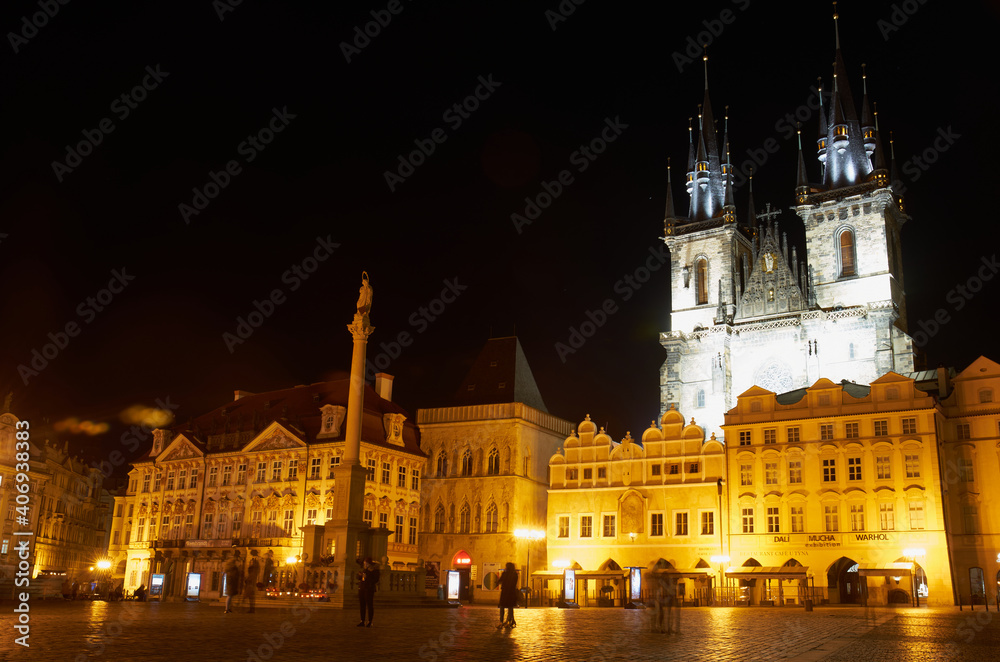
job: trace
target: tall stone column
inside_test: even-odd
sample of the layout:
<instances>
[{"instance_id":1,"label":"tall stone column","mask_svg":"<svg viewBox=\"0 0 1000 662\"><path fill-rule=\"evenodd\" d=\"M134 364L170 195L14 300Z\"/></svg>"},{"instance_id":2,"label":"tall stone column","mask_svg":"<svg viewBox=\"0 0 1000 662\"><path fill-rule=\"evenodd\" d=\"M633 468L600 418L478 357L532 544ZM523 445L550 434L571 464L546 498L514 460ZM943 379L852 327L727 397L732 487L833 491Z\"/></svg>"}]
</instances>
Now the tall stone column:
<instances>
[{"instance_id":1,"label":"tall stone column","mask_svg":"<svg viewBox=\"0 0 1000 662\"><path fill-rule=\"evenodd\" d=\"M366 474L366 468L361 464L360 453L365 378L366 348L368 338L374 330L370 323L369 316L373 291L364 272L356 311L352 323L347 327L353 338L354 344L345 432L345 449L342 462L334 471L335 486L333 516L326 524L325 530L327 543L335 557L335 567L338 572L339 589L330 596L331 604L342 607L356 607L356 596L345 594L345 587L350 586L350 577L358 571L357 558L366 554L367 550L359 549L360 533L369 527L363 520L363 505Z\"/></svg>"}]
</instances>

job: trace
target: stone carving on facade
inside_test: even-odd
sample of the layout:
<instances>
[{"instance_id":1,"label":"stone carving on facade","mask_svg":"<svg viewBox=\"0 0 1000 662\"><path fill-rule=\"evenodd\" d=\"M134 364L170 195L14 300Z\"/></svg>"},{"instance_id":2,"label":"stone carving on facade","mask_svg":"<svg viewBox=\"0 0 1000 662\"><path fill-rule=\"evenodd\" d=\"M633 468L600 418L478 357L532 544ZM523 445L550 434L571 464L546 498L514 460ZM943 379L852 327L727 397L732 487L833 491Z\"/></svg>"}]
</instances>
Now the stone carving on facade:
<instances>
[{"instance_id":1,"label":"stone carving on facade","mask_svg":"<svg viewBox=\"0 0 1000 662\"><path fill-rule=\"evenodd\" d=\"M622 499L621 506L621 532L625 534L634 533L644 533L644 500L637 492L631 491Z\"/></svg>"},{"instance_id":2,"label":"stone carving on facade","mask_svg":"<svg viewBox=\"0 0 1000 662\"><path fill-rule=\"evenodd\" d=\"M266 507L269 510L277 508L280 504L281 498L273 491L270 496L269 495L265 501Z\"/></svg>"},{"instance_id":3,"label":"stone carving on facade","mask_svg":"<svg viewBox=\"0 0 1000 662\"><path fill-rule=\"evenodd\" d=\"M404 442L402 437L403 431L403 423L406 419L406 416L400 413L387 413L383 415L383 424L386 435L386 442L391 444L403 446Z\"/></svg>"},{"instance_id":4,"label":"stone carving on facade","mask_svg":"<svg viewBox=\"0 0 1000 662\"><path fill-rule=\"evenodd\" d=\"M196 449L188 443L183 443L176 448L167 456L162 459L163 462L181 460L195 457L199 454Z\"/></svg>"},{"instance_id":5,"label":"stone carving on facade","mask_svg":"<svg viewBox=\"0 0 1000 662\"><path fill-rule=\"evenodd\" d=\"M293 448L299 448L301 445L280 431L276 431L267 438L263 440L253 448L253 451L260 451L277 450Z\"/></svg>"},{"instance_id":6,"label":"stone carving on facade","mask_svg":"<svg viewBox=\"0 0 1000 662\"><path fill-rule=\"evenodd\" d=\"M321 430L317 438L335 438L341 434L341 428L342 424L345 419L347 411L346 407L337 405L331 405L327 404L320 408L321 416Z\"/></svg>"},{"instance_id":7,"label":"stone carving on facade","mask_svg":"<svg viewBox=\"0 0 1000 662\"><path fill-rule=\"evenodd\" d=\"M312 493L307 495L305 500L307 507L312 508L317 508L320 506L321 502L319 495Z\"/></svg>"}]
</instances>

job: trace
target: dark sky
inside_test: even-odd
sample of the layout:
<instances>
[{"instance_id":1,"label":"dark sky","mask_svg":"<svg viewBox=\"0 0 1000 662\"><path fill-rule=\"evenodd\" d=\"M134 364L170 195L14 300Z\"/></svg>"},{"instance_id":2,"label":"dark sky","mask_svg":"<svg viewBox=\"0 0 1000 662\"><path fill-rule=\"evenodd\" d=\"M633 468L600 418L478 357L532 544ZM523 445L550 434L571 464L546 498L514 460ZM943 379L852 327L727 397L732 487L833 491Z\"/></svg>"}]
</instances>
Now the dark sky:
<instances>
[{"instance_id":1,"label":"dark sky","mask_svg":"<svg viewBox=\"0 0 1000 662\"><path fill-rule=\"evenodd\" d=\"M703 88L702 63L682 57L708 39L713 108L720 121L728 104L733 158L738 166L767 154L754 179L756 202L782 208L782 228L800 242L803 226L791 211L796 152L787 115L806 103L819 75L829 88L834 46L832 11L827 3L687 3L557 3L282 3L247 0L219 16L223 2L65 4L38 29L24 26L40 5L18 0L4 3L0 159L0 385L22 417L54 422L70 417L111 425L107 433L73 441L99 455L119 446L121 410L169 399L181 421L226 402L236 388L259 391L309 383L351 366L350 321L363 269L375 290L369 361L405 331L413 342L382 363L396 377L394 398L409 410L445 404L485 339L517 332L550 411L576 422L589 413L617 438L642 429L657 415L662 352L657 335L669 326L669 277L666 264L638 289L616 284L660 249L667 159L673 158L678 210L687 211L682 185L687 149L687 118L696 114ZM927 363L964 367L981 353L1000 359L990 334L1000 283L990 280L968 301L953 292L994 255L998 90L986 53L1000 21L995 3L966 3L958 15L948 3L909 3L843 2L839 31L855 97L861 99L861 62L867 63L870 96L878 105L884 147L892 130L912 221L903 228L903 258L911 331L943 309L949 319L926 344ZM616 310L579 350L560 356L556 347L609 298ZM232 353L223 338L277 288L284 298ZM71 322L80 330L26 385L18 369ZM572 177L546 209L519 232L511 218L567 169ZM577 151L610 125L619 127L603 153L589 160ZM117 273L130 279L99 312L88 304ZM803 108L808 165L815 180L816 116ZM411 170L400 169L399 157L433 144L433 151ZM185 219L178 205L196 205L195 189L213 194L206 207ZM328 259L312 265L317 238L338 244ZM392 18L366 41L355 34L370 22ZM450 284L459 293L450 304L433 303ZM278 133L246 142L274 119ZM935 162L922 169L911 160L927 150ZM303 280L285 273L295 266L316 269ZM736 190L739 214L745 216L747 187ZM440 313L420 321L421 306ZM385 172L405 176L389 185Z\"/></svg>"}]
</instances>

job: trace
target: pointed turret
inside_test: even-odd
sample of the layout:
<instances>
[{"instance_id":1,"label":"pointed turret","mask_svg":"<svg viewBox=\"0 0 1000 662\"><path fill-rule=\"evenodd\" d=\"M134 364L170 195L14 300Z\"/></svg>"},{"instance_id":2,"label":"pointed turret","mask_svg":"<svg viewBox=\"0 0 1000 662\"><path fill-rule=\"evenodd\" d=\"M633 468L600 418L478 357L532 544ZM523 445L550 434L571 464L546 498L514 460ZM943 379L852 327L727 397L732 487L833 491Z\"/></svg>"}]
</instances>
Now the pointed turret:
<instances>
[{"instance_id":1,"label":"pointed turret","mask_svg":"<svg viewBox=\"0 0 1000 662\"><path fill-rule=\"evenodd\" d=\"M819 135L817 141L817 157L821 164L820 181L825 181L826 164L827 154L827 140L830 128L823 104L823 88L822 79L820 76L817 89L819 94Z\"/></svg>"},{"instance_id":2,"label":"pointed turret","mask_svg":"<svg viewBox=\"0 0 1000 662\"><path fill-rule=\"evenodd\" d=\"M751 166L749 173L749 190L748 209L747 226L751 236L752 244L758 233L756 212L753 194L753 170Z\"/></svg>"},{"instance_id":3,"label":"pointed turret","mask_svg":"<svg viewBox=\"0 0 1000 662\"><path fill-rule=\"evenodd\" d=\"M898 208L905 213L903 196L904 188L898 170L896 158L895 159L893 134L890 131L890 157L891 161L890 170L890 175L891 189L895 197Z\"/></svg>"},{"instance_id":4,"label":"pointed turret","mask_svg":"<svg viewBox=\"0 0 1000 662\"><path fill-rule=\"evenodd\" d=\"M882 187L889 186L889 171L886 164L878 127L878 113L876 104L874 115L874 168L871 174L872 180Z\"/></svg>"},{"instance_id":5,"label":"pointed turret","mask_svg":"<svg viewBox=\"0 0 1000 662\"><path fill-rule=\"evenodd\" d=\"M861 128L866 152L868 154L870 163L874 163L872 158L876 145L875 135L876 129L872 114L869 107L869 102L867 90L867 83L866 66L863 62L862 67L863 94L862 107Z\"/></svg>"},{"instance_id":6,"label":"pointed turret","mask_svg":"<svg viewBox=\"0 0 1000 662\"><path fill-rule=\"evenodd\" d=\"M672 185L670 160L668 157L668 171L667 186L665 206L664 229L664 236L672 236L675 232L676 225L679 219L676 216L672 192Z\"/></svg>"},{"instance_id":7,"label":"pointed turret","mask_svg":"<svg viewBox=\"0 0 1000 662\"><path fill-rule=\"evenodd\" d=\"M807 200L810 190L804 157L803 154L801 138L801 130L797 129L798 151L798 158L796 184L795 194L799 204L804 204Z\"/></svg>"}]
</instances>

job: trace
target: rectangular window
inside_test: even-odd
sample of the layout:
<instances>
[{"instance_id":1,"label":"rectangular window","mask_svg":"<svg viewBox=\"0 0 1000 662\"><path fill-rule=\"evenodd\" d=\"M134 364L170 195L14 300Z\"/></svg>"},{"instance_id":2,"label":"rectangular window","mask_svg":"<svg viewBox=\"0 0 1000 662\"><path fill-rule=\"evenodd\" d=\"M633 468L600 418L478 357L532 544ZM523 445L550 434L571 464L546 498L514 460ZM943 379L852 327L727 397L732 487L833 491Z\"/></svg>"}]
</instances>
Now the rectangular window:
<instances>
[{"instance_id":1,"label":"rectangular window","mask_svg":"<svg viewBox=\"0 0 1000 662\"><path fill-rule=\"evenodd\" d=\"M679 465L677 464L671 464L669 473L672 475L677 475L679 472Z\"/></svg>"},{"instance_id":2,"label":"rectangular window","mask_svg":"<svg viewBox=\"0 0 1000 662\"><path fill-rule=\"evenodd\" d=\"M850 422L845 424L845 437L849 439L854 439L859 437L859 422Z\"/></svg>"},{"instance_id":3,"label":"rectangular window","mask_svg":"<svg viewBox=\"0 0 1000 662\"><path fill-rule=\"evenodd\" d=\"M395 515L395 529L394 533L395 537L393 541L402 543L403 538L404 530L404 519L403 515Z\"/></svg>"},{"instance_id":4,"label":"rectangular window","mask_svg":"<svg viewBox=\"0 0 1000 662\"><path fill-rule=\"evenodd\" d=\"M778 481L778 467L777 462L765 462L765 485L777 485Z\"/></svg>"},{"instance_id":5,"label":"rectangular window","mask_svg":"<svg viewBox=\"0 0 1000 662\"><path fill-rule=\"evenodd\" d=\"M272 481L278 481L281 479L282 467L282 461L273 461L272 465L271 478Z\"/></svg>"},{"instance_id":6,"label":"rectangular window","mask_svg":"<svg viewBox=\"0 0 1000 662\"><path fill-rule=\"evenodd\" d=\"M878 420L874 422L874 436L888 436L888 420Z\"/></svg>"},{"instance_id":7,"label":"rectangular window","mask_svg":"<svg viewBox=\"0 0 1000 662\"><path fill-rule=\"evenodd\" d=\"M970 424L966 423L964 424L958 424L957 429L957 440L967 440L971 439L971 428Z\"/></svg>"},{"instance_id":8,"label":"rectangular window","mask_svg":"<svg viewBox=\"0 0 1000 662\"><path fill-rule=\"evenodd\" d=\"M598 470L598 478L601 479L605 479L606 477L606 468L604 467L599 467Z\"/></svg>"},{"instance_id":9,"label":"rectangular window","mask_svg":"<svg viewBox=\"0 0 1000 662\"><path fill-rule=\"evenodd\" d=\"M616 516L605 514L603 517L603 537L616 537Z\"/></svg>"},{"instance_id":10,"label":"rectangular window","mask_svg":"<svg viewBox=\"0 0 1000 662\"><path fill-rule=\"evenodd\" d=\"M675 514L675 536L684 536L688 535L688 512L679 512Z\"/></svg>"},{"instance_id":11,"label":"rectangular window","mask_svg":"<svg viewBox=\"0 0 1000 662\"><path fill-rule=\"evenodd\" d=\"M921 476L920 469L920 459L918 454L907 454L905 457L906 478L918 478Z\"/></svg>"},{"instance_id":12,"label":"rectangular window","mask_svg":"<svg viewBox=\"0 0 1000 662\"><path fill-rule=\"evenodd\" d=\"M804 530L804 506L792 506L790 509L790 517L791 533L802 533Z\"/></svg>"},{"instance_id":13,"label":"rectangular window","mask_svg":"<svg viewBox=\"0 0 1000 662\"><path fill-rule=\"evenodd\" d=\"M266 481L266 477L267 465L266 461L262 461L257 463L257 469L256 478L255 482L260 483Z\"/></svg>"},{"instance_id":14,"label":"rectangular window","mask_svg":"<svg viewBox=\"0 0 1000 662\"><path fill-rule=\"evenodd\" d=\"M767 507L767 533L780 533L780 520L779 507Z\"/></svg>"},{"instance_id":15,"label":"rectangular window","mask_svg":"<svg viewBox=\"0 0 1000 662\"><path fill-rule=\"evenodd\" d=\"M376 463L376 459L367 459L367 469L366 480L374 482L375 481Z\"/></svg>"},{"instance_id":16,"label":"rectangular window","mask_svg":"<svg viewBox=\"0 0 1000 662\"><path fill-rule=\"evenodd\" d=\"M739 433L739 446L747 446L751 444L751 430L740 430Z\"/></svg>"},{"instance_id":17,"label":"rectangular window","mask_svg":"<svg viewBox=\"0 0 1000 662\"><path fill-rule=\"evenodd\" d=\"M903 434L916 434L916 418L902 418L902 430Z\"/></svg>"},{"instance_id":18,"label":"rectangular window","mask_svg":"<svg viewBox=\"0 0 1000 662\"><path fill-rule=\"evenodd\" d=\"M340 462L340 455L332 455L330 459L329 473L328 478L334 478L334 470L339 466Z\"/></svg>"},{"instance_id":19,"label":"rectangular window","mask_svg":"<svg viewBox=\"0 0 1000 662\"><path fill-rule=\"evenodd\" d=\"M307 512L306 525L312 525L316 524L317 513L317 509L308 509Z\"/></svg>"},{"instance_id":20,"label":"rectangular window","mask_svg":"<svg viewBox=\"0 0 1000 662\"><path fill-rule=\"evenodd\" d=\"M371 526L373 522L373 511L366 509L363 512L363 518L364 522ZM443 531L443 523L440 531Z\"/></svg>"},{"instance_id":21,"label":"rectangular window","mask_svg":"<svg viewBox=\"0 0 1000 662\"><path fill-rule=\"evenodd\" d=\"M408 542L409 545L417 545L417 518L411 517L409 519Z\"/></svg>"},{"instance_id":22,"label":"rectangular window","mask_svg":"<svg viewBox=\"0 0 1000 662\"><path fill-rule=\"evenodd\" d=\"M962 509L963 516L964 534L979 534L978 519L978 508L974 505L965 505ZM140 524L142 521L140 518ZM142 530L140 526L140 532Z\"/></svg>"},{"instance_id":23,"label":"rectangular window","mask_svg":"<svg viewBox=\"0 0 1000 662\"><path fill-rule=\"evenodd\" d=\"M750 463L745 463L740 465L740 474L741 486L753 486L753 465Z\"/></svg>"},{"instance_id":24,"label":"rectangular window","mask_svg":"<svg viewBox=\"0 0 1000 662\"><path fill-rule=\"evenodd\" d=\"M167 475L166 490L174 490L175 475L173 471L169 471Z\"/></svg>"},{"instance_id":25,"label":"rectangular window","mask_svg":"<svg viewBox=\"0 0 1000 662\"><path fill-rule=\"evenodd\" d=\"M142 487L142 492L147 494L150 490L151 477L149 474L145 474L143 478Z\"/></svg>"},{"instance_id":26,"label":"rectangular window","mask_svg":"<svg viewBox=\"0 0 1000 662\"><path fill-rule=\"evenodd\" d=\"M140 517L138 520L136 541L140 541L145 540L145 518Z\"/></svg>"},{"instance_id":27,"label":"rectangular window","mask_svg":"<svg viewBox=\"0 0 1000 662\"><path fill-rule=\"evenodd\" d=\"M852 481L858 481L862 480L862 476L861 457L850 457L847 459L848 467L848 478Z\"/></svg>"},{"instance_id":28,"label":"rectangular window","mask_svg":"<svg viewBox=\"0 0 1000 662\"><path fill-rule=\"evenodd\" d=\"M205 513L203 518L202 537L207 539L212 537L213 524L214 520L214 513Z\"/></svg>"},{"instance_id":29,"label":"rectangular window","mask_svg":"<svg viewBox=\"0 0 1000 662\"><path fill-rule=\"evenodd\" d=\"M238 537L241 532L242 521L243 515L242 511L238 511L233 513L232 522L232 537Z\"/></svg>"},{"instance_id":30,"label":"rectangular window","mask_svg":"<svg viewBox=\"0 0 1000 662\"><path fill-rule=\"evenodd\" d=\"M298 460L296 459L289 460L288 473L288 481L297 480L298 466Z\"/></svg>"},{"instance_id":31,"label":"rectangular window","mask_svg":"<svg viewBox=\"0 0 1000 662\"><path fill-rule=\"evenodd\" d=\"M177 488L180 490L186 489L186 477L187 473L186 470L180 470L178 474Z\"/></svg>"},{"instance_id":32,"label":"rectangular window","mask_svg":"<svg viewBox=\"0 0 1000 662\"><path fill-rule=\"evenodd\" d=\"M650 536L664 536L663 521L663 513L651 513L650 530Z\"/></svg>"},{"instance_id":33,"label":"rectangular window","mask_svg":"<svg viewBox=\"0 0 1000 662\"><path fill-rule=\"evenodd\" d=\"M242 485L246 483L247 465L246 463L239 463L237 470L237 485Z\"/></svg>"},{"instance_id":34,"label":"rectangular window","mask_svg":"<svg viewBox=\"0 0 1000 662\"><path fill-rule=\"evenodd\" d=\"M710 511L705 511L701 513L701 535L714 535L714 513Z\"/></svg>"},{"instance_id":35,"label":"rectangular window","mask_svg":"<svg viewBox=\"0 0 1000 662\"><path fill-rule=\"evenodd\" d=\"M924 507L922 502L911 502L909 505L909 510L910 530L924 530Z\"/></svg>"},{"instance_id":36,"label":"rectangular window","mask_svg":"<svg viewBox=\"0 0 1000 662\"><path fill-rule=\"evenodd\" d=\"M190 482L189 487L193 489L197 487L198 481L199 470L196 468L191 470L191 478Z\"/></svg>"},{"instance_id":37,"label":"rectangular window","mask_svg":"<svg viewBox=\"0 0 1000 662\"><path fill-rule=\"evenodd\" d=\"M583 472L584 480L591 480L592 478L592 468L584 468Z\"/></svg>"},{"instance_id":38,"label":"rectangular window","mask_svg":"<svg viewBox=\"0 0 1000 662\"><path fill-rule=\"evenodd\" d=\"M789 484L802 484L802 460L798 459L796 460L788 460Z\"/></svg>"},{"instance_id":39,"label":"rectangular window","mask_svg":"<svg viewBox=\"0 0 1000 662\"><path fill-rule=\"evenodd\" d=\"M419 490L419 470L413 469L411 472L411 490L415 491Z\"/></svg>"},{"instance_id":40,"label":"rectangular window","mask_svg":"<svg viewBox=\"0 0 1000 662\"><path fill-rule=\"evenodd\" d=\"M864 507L863 504L850 504L851 522L851 530L856 532L865 531Z\"/></svg>"},{"instance_id":41,"label":"rectangular window","mask_svg":"<svg viewBox=\"0 0 1000 662\"><path fill-rule=\"evenodd\" d=\"M592 516L586 515L588 516L580 516L580 538L588 538L592 537Z\"/></svg>"},{"instance_id":42,"label":"rectangular window","mask_svg":"<svg viewBox=\"0 0 1000 662\"><path fill-rule=\"evenodd\" d=\"M218 478L218 467L211 467L210 470L208 482L208 487L216 487Z\"/></svg>"},{"instance_id":43,"label":"rectangular window","mask_svg":"<svg viewBox=\"0 0 1000 662\"><path fill-rule=\"evenodd\" d=\"M689 468L689 473L698 473L699 471L699 463L690 463Z\"/></svg>"},{"instance_id":44,"label":"rectangular window","mask_svg":"<svg viewBox=\"0 0 1000 662\"><path fill-rule=\"evenodd\" d=\"M754 509L751 507L741 509L742 517L742 533L754 533Z\"/></svg>"},{"instance_id":45,"label":"rectangular window","mask_svg":"<svg viewBox=\"0 0 1000 662\"><path fill-rule=\"evenodd\" d=\"M659 463L651 465L651 476L660 476L662 467Z\"/></svg>"},{"instance_id":46,"label":"rectangular window","mask_svg":"<svg viewBox=\"0 0 1000 662\"><path fill-rule=\"evenodd\" d=\"M825 531L830 532L834 532L839 531L839 507L836 505L826 505L824 508L824 515Z\"/></svg>"},{"instance_id":47,"label":"rectangular window","mask_svg":"<svg viewBox=\"0 0 1000 662\"><path fill-rule=\"evenodd\" d=\"M876 456L876 475L878 480L886 480L891 479L891 458L887 455Z\"/></svg>"},{"instance_id":48,"label":"rectangular window","mask_svg":"<svg viewBox=\"0 0 1000 662\"><path fill-rule=\"evenodd\" d=\"M881 530L886 531L894 530L895 526L894 521L894 505L891 503L881 503L879 506L879 517Z\"/></svg>"},{"instance_id":49,"label":"rectangular window","mask_svg":"<svg viewBox=\"0 0 1000 662\"><path fill-rule=\"evenodd\" d=\"M963 482L974 482L974 474L973 463L970 458L959 458L958 462L959 476L959 480Z\"/></svg>"},{"instance_id":50,"label":"rectangular window","mask_svg":"<svg viewBox=\"0 0 1000 662\"><path fill-rule=\"evenodd\" d=\"M162 472L158 471L155 474L153 489L154 492L159 492L161 488Z\"/></svg>"},{"instance_id":51,"label":"rectangular window","mask_svg":"<svg viewBox=\"0 0 1000 662\"><path fill-rule=\"evenodd\" d=\"M787 430L787 441L790 443L800 442L800 428L796 426L797 427L789 427Z\"/></svg>"},{"instance_id":52,"label":"rectangular window","mask_svg":"<svg viewBox=\"0 0 1000 662\"><path fill-rule=\"evenodd\" d=\"M578 478L578 468L567 468L566 471L566 480L571 481L576 481Z\"/></svg>"},{"instance_id":53,"label":"rectangular window","mask_svg":"<svg viewBox=\"0 0 1000 662\"><path fill-rule=\"evenodd\" d=\"M391 481L391 463L387 462L382 462L381 480L381 484L389 485Z\"/></svg>"},{"instance_id":54,"label":"rectangular window","mask_svg":"<svg viewBox=\"0 0 1000 662\"><path fill-rule=\"evenodd\" d=\"M331 508L327 508L325 512L325 516L324 523L331 520L332 519L333 509Z\"/></svg>"},{"instance_id":55,"label":"rectangular window","mask_svg":"<svg viewBox=\"0 0 1000 662\"><path fill-rule=\"evenodd\" d=\"M120 544L120 531L116 530L113 534L113 540L112 544L116 546ZM4 540L3 542L4 546L2 552L3 555L6 555L7 551L7 547L8 541Z\"/></svg>"},{"instance_id":56,"label":"rectangular window","mask_svg":"<svg viewBox=\"0 0 1000 662\"><path fill-rule=\"evenodd\" d=\"M284 511L283 531L284 531L286 537L291 536L294 523L294 510L288 509Z\"/></svg>"},{"instance_id":57,"label":"rectangular window","mask_svg":"<svg viewBox=\"0 0 1000 662\"><path fill-rule=\"evenodd\" d=\"M187 514L185 517L184 529L184 533L183 537L186 539L191 539L193 536L193 514Z\"/></svg>"},{"instance_id":58,"label":"rectangular window","mask_svg":"<svg viewBox=\"0 0 1000 662\"><path fill-rule=\"evenodd\" d=\"M405 489L407 485L407 476L408 474L406 466L398 466L397 487Z\"/></svg>"},{"instance_id":59,"label":"rectangular window","mask_svg":"<svg viewBox=\"0 0 1000 662\"><path fill-rule=\"evenodd\" d=\"M823 475L823 482L836 482L836 468L835 459L822 459Z\"/></svg>"},{"instance_id":60,"label":"rectangular window","mask_svg":"<svg viewBox=\"0 0 1000 662\"><path fill-rule=\"evenodd\" d=\"M766 429L763 431L764 435L764 444L772 444L776 443L776 437L777 429Z\"/></svg>"},{"instance_id":61,"label":"rectangular window","mask_svg":"<svg viewBox=\"0 0 1000 662\"><path fill-rule=\"evenodd\" d=\"M322 458L312 458L310 461L310 470L309 479L319 479L321 476Z\"/></svg>"},{"instance_id":62,"label":"rectangular window","mask_svg":"<svg viewBox=\"0 0 1000 662\"><path fill-rule=\"evenodd\" d=\"M563 516L558 516L558 538L569 538L569 515Z\"/></svg>"},{"instance_id":63,"label":"rectangular window","mask_svg":"<svg viewBox=\"0 0 1000 662\"><path fill-rule=\"evenodd\" d=\"M820 440L833 440L833 424L820 424Z\"/></svg>"}]
</instances>

